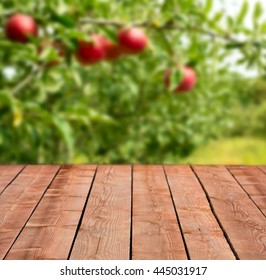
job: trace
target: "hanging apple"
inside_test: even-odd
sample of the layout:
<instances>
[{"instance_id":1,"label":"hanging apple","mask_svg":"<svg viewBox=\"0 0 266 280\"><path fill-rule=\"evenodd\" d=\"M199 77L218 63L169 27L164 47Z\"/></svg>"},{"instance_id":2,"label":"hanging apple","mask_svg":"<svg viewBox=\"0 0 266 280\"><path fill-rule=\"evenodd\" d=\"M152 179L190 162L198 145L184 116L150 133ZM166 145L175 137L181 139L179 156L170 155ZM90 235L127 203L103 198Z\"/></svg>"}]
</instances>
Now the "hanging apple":
<instances>
[{"instance_id":1,"label":"hanging apple","mask_svg":"<svg viewBox=\"0 0 266 280\"><path fill-rule=\"evenodd\" d=\"M104 47L102 43L102 36L97 34L93 34L92 36L91 34L91 42L81 41L78 42L78 49L75 54L78 61L83 65L89 65L97 63L101 61L105 58L105 51Z\"/></svg>"},{"instance_id":2,"label":"hanging apple","mask_svg":"<svg viewBox=\"0 0 266 280\"><path fill-rule=\"evenodd\" d=\"M197 78L196 77L196 73L194 69L188 66L184 66L181 70L179 68L175 69L168 69L165 74L164 79L164 81L165 85L168 89L173 87L173 92L175 93L186 92L191 91L195 87ZM173 82L175 82L173 75L176 75L176 80L178 80L178 84L173 84Z\"/></svg>"},{"instance_id":3,"label":"hanging apple","mask_svg":"<svg viewBox=\"0 0 266 280\"><path fill-rule=\"evenodd\" d=\"M34 19L31 17L27 15L23 14L15 14L8 19L5 28L5 32L6 36L9 40L24 43L28 42L30 36L37 36L38 34L38 28L36 23Z\"/></svg>"},{"instance_id":4,"label":"hanging apple","mask_svg":"<svg viewBox=\"0 0 266 280\"><path fill-rule=\"evenodd\" d=\"M122 47L115 43L114 43L108 38L104 36L102 36L102 44L104 48L105 52L105 59L109 61L112 61L118 59L123 53Z\"/></svg>"},{"instance_id":5,"label":"hanging apple","mask_svg":"<svg viewBox=\"0 0 266 280\"><path fill-rule=\"evenodd\" d=\"M119 31L118 36L118 40L120 45L123 49L125 53L133 54L143 52L148 45L148 39L146 34L142 29L138 28L127 28Z\"/></svg>"}]
</instances>

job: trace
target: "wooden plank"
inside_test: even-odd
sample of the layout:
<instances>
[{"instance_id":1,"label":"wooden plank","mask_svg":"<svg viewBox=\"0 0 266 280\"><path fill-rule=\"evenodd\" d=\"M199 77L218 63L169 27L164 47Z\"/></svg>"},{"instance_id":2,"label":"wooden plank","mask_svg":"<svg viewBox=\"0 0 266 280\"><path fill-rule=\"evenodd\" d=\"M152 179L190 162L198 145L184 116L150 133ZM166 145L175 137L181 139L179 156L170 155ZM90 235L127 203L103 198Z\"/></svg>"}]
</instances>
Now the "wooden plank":
<instances>
[{"instance_id":1,"label":"wooden plank","mask_svg":"<svg viewBox=\"0 0 266 280\"><path fill-rule=\"evenodd\" d=\"M8 185L18 174L24 167L23 165L0 165L0 195Z\"/></svg>"},{"instance_id":2,"label":"wooden plank","mask_svg":"<svg viewBox=\"0 0 266 280\"><path fill-rule=\"evenodd\" d=\"M240 166L228 166L229 171L230 171L239 183L250 196L254 202L260 209L265 216L266 214L266 174L260 169L256 167Z\"/></svg>"},{"instance_id":3,"label":"wooden plank","mask_svg":"<svg viewBox=\"0 0 266 280\"><path fill-rule=\"evenodd\" d=\"M149 166L134 166L133 179L133 226L132 259L139 260L149 259L152 260L158 259L163 260L170 259L174 260L181 259L187 259L186 253L180 229L178 223L166 178L162 166Z\"/></svg>"},{"instance_id":4,"label":"wooden plank","mask_svg":"<svg viewBox=\"0 0 266 280\"><path fill-rule=\"evenodd\" d=\"M36 166L27 166L11 184L0 197L0 259L4 258L9 249L19 234L21 230L31 215L40 199L53 179L59 168L58 165L51 166L41 165Z\"/></svg>"},{"instance_id":5,"label":"wooden plank","mask_svg":"<svg viewBox=\"0 0 266 280\"><path fill-rule=\"evenodd\" d=\"M205 194L195 175L189 166L166 165L165 170L171 190L178 215L186 243L190 258L194 260L219 260L223 259L227 260L232 259L236 259L215 217L212 212Z\"/></svg>"},{"instance_id":6,"label":"wooden plank","mask_svg":"<svg viewBox=\"0 0 266 280\"><path fill-rule=\"evenodd\" d=\"M192 166L201 181L209 197L215 212L223 227L236 253L240 259L266 259L266 221L263 215L252 201L235 180L226 168L222 166L218 167L206 166Z\"/></svg>"},{"instance_id":7,"label":"wooden plank","mask_svg":"<svg viewBox=\"0 0 266 280\"><path fill-rule=\"evenodd\" d=\"M29 259L58 260L67 259L72 245L77 228L91 185L96 169L96 165L79 166L63 166L41 201L30 219L8 254L6 259Z\"/></svg>"},{"instance_id":8,"label":"wooden plank","mask_svg":"<svg viewBox=\"0 0 266 280\"><path fill-rule=\"evenodd\" d=\"M266 166L258 166L262 171L266 174Z\"/></svg>"},{"instance_id":9,"label":"wooden plank","mask_svg":"<svg viewBox=\"0 0 266 280\"><path fill-rule=\"evenodd\" d=\"M130 235L131 213L131 166L119 166L113 165L111 166L99 166L97 172L96 176L87 205L85 211L81 226L74 245L70 259L85 259L92 260L99 259L112 260L129 259L130 247Z\"/></svg>"}]
</instances>

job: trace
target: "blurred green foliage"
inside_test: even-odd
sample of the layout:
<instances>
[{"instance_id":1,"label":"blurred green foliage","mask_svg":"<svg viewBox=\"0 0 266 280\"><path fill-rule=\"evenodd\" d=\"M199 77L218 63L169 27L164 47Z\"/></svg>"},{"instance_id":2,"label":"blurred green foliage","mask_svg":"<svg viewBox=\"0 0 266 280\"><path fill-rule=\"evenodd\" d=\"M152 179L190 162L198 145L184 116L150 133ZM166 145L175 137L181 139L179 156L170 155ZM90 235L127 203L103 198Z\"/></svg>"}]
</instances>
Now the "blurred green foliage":
<instances>
[{"instance_id":1,"label":"blurred green foliage","mask_svg":"<svg viewBox=\"0 0 266 280\"><path fill-rule=\"evenodd\" d=\"M196 149L200 148L213 139L236 137L257 137L265 140L266 132L266 83L264 79L266 72L266 20L261 6L257 4L253 12L253 27L247 27L244 22L249 10L248 1L243 4L236 16L228 16L223 11L213 12L213 0L200 1L184 0L150 1L151 0L131 1L92 0L88 1L74 0L33 1L1 0L0 8L0 163L64 163L68 162L119 163L141 163L181 162ZM103 62L95 66L85 67L78 64L72 54L76 47L78 39L88 38L88 34L93 32L102 33L114 40L117 28L107 22L121 21L128 25L134 22L149 22L146 30L150 40L150 48L139 56L125 57L115 62ZM4 34L4 26L8 16L15 12L26 13L36 18L41 30L39 37L24 45L8 41ZM198 82L195 90L187 94L175 95L165 89L163 78L166 69L179 64L189 64L197 70ZM66 60L59 58L61 63L58 67L38 69L38 66L56 58L56 52L51 48L39 56L38 49L39 44L46 39L62 41L67 50ZM240 55L237 62L244 67L256 70L261 74L257 79L248 79L229 70L225 59L232 56L237 51ZM83 19L106 19L107 25L88 24ZM6 75L7 69L12 69L14 75ZM159 29L168 24L169 28Z\"/></svg>"}]
</instances>

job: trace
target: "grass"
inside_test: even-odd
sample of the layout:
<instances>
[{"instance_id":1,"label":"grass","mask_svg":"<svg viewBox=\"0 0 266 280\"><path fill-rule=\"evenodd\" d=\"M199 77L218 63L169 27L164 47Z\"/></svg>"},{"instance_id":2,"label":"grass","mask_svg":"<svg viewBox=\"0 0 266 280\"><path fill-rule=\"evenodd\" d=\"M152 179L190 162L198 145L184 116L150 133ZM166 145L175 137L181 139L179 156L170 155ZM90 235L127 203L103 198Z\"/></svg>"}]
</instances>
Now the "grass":
<instances>
[{"instance_id":1,"label":"grass","mask_svg":"<svg viewBox=\"0 0 266 280\"><path fill-rule=\"evenodd\" d=\"M266 165L266 141L261 139L247 138L235 138L233 139L229 139L212 142L205 146L197 149L192 155L185 159L182 163L187 164L215 164L248 165Z\"/></svg>"}]
</instances>

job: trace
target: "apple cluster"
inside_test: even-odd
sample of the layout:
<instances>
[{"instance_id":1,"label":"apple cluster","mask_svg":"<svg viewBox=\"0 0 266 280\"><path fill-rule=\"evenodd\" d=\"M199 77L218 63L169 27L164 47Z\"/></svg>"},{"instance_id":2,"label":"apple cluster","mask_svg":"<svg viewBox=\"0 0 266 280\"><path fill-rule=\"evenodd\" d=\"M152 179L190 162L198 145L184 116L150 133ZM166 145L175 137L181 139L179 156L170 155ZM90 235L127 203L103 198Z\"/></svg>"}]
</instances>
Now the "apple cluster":
<instances>
[{"instance_id":1,"label":"apple cluster","mask_svg":"<svg viewBox=\"0 0 266 280\"><path fill-rule=\"evenodd\" d=\"M104 59L110 61L115 60L121 57L122 55L137 54L145 50L148 44L148 40L145 32L141 29L131 27L133 28L121 29L117 35L118 39L118 43L114 43L108 38L102 35L96 34L92 34L90 37L92 42L80 41L78 43L78 49L75 54L78 61L83 65L88 65L96 63Z\"/></svg>"},{"instance_id":2,"label":"apple cluster","mask_svg":"<svg viewBox=\"0 0 266 280\"><path fill-rule=\"evenodd\" d=\"M144 31L139 28L132 27L130 28L121 29L118 33L117 38L118 43L114 43L108 38L103 35L95 34L90 35L90 41L84 41L80 40L78 43L78 48L75 54L78 61L83 65L89 65L97 63L103 60L109 60L109 61L117 59L123 55L130 54L137 54L145 50L148 45L148 40ZM12 41L23 43L28 43L30 36L38 36L38 27L34 19L27 15L21 14L15 14L8 19L5 29L6 37ZM58 42L49 42L45 41L39 48L41 52L46 46L51 45L56 48L60 56L64 56L65 52L63 46Z\"/></svg>"},{"instance_id":3,"label":"apple cluster","mask_svg":"<svg viewBox=\"0 0 266 280\"><path fill-rule=\"evenodd\" d=\"M118 59L124 55L132 55L139 54L147 48L148 44L148 39L144 30L136 27L130 27L124 28L118 31L116 44L105 36L100 34L91 34L89 41L82 40L78 41L78 47L75 52L75 56L78 62L82 65L92 65L104 60L111 61ZM7 21L5 28L5 33L7 38L12 41L23 43L27 43L31 37L35 37L38 36L38 27L36 21L30 16L23 14L13 14ZM183 73L183 79L174 91L175 93L189 91L194 88L196 81L196 76L195 71L191 68L186 66L181 69ZM64 57L65 55L65 50L63 45L59 42L44 41L39 47L40 54L48 45L54 47L57 51L59 56ZM175 69L168 69L165 74L164 81L166 87L169 88L171 76ZM52 61L47 64L47 66L56 66L60 61Z\"/></svg>"}]
</instances>

